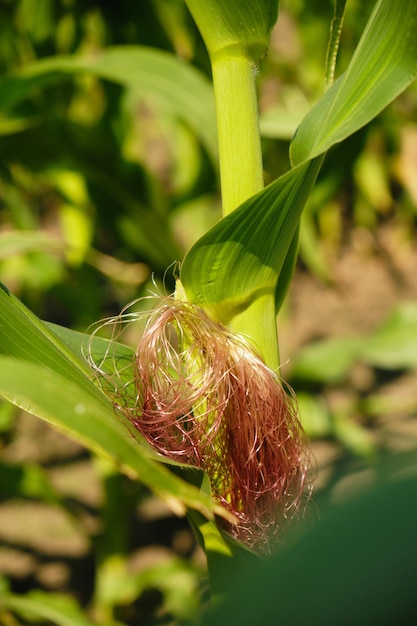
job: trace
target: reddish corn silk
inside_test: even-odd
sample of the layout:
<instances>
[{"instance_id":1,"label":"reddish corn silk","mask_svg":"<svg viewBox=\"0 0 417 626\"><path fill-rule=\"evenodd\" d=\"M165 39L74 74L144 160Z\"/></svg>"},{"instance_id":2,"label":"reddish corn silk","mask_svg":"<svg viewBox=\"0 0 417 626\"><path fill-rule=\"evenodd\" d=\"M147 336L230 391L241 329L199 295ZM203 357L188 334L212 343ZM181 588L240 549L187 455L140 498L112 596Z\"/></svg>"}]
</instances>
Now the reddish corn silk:
<instances>
[{"instance_id":1,"label":"reddish corn silk","mask_svg":"<svg viewBox=\"0 0 417 626\"><path fill-rule=\"evenodd\" d=\"M265 552L284 522L296 516L306 501L308 459L304 435L292 396L288 395L276 374L268 368L243 337L233 334L222 325L210 319L202 309L186 302L167 297L150 313L132 363L133 379L132 384L115 387L111 395L113 403L152 446L165 458L202 469L209 475L214 498L234 515L238 522L225 528L230 534L250 547Z\"/></svg>"}]
</instances>

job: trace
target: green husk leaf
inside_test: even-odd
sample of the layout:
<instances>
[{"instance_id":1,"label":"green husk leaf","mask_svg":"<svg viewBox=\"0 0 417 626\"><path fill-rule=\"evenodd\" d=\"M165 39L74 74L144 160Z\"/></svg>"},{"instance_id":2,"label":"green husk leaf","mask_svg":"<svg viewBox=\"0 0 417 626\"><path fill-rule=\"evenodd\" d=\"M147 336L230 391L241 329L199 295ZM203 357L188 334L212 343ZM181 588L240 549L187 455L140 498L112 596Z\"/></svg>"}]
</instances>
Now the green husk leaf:
<instances>
[{"instance_id":1,"label":"green husk leaf","mask_svg":"<svg viewBox=\"0 0 417 626\"><path fill-rule=\"evenodd\" d=\"M372 120L414 80L417 74L417 3L406 0L395 2L388 0L379 0L376 5L346 72L333 84L301 122L290 148L291 160L294 166L326 152L334 144L340 142Z\"/></svg>"},{"instance_id":2,"label":"green husk leaf","mask_svg":"<svg viewBox=\"0 0 417 626\"><path fill-rule=\"evenodd\" d=\"M319 158L290 171L265 189L248 200L232 213L221 220L197 242L185 257L181 270L181 280L188 299L192 302L206 309L212 317L226 324L261 296L268 294L275 296L279 276L296 233L301 213L314 183L322 162ZM286 275L283 288L287 289L288 279Z\"/></svg>"}]
</instances>

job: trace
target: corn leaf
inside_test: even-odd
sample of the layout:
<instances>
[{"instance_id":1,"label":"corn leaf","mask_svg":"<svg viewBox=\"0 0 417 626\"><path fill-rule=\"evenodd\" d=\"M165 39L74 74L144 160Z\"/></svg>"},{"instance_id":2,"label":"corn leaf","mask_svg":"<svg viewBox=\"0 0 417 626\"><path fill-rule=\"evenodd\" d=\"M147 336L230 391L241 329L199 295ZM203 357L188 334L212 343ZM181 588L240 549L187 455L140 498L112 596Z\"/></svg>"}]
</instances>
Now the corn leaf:
<instances>
[{"instance_id":1,"label":"corn leaf","mask_svg":"<svg viewBox=\"0 0 417 626\"><path fill-rule=\"evenodd\" d=\"M349 626L354 623L363 626L376 626L382 624L412 624L415 613L415 585L417 550L415 531L417 520L417 501L414 496L417 488L416 467L417 459L415 452L399 456L393 460L385 458L377 466L381 479L372 482L372 488L361 488L358 492L333 508L322 506L319 524L311 521L302 529L296 527L295 532L272 558L261 561L249 570L236 571L226 589L226 599L209 609L201 621L202 626L229 626L234 623L243 626L268 626L272 624L337 626Z\"/></svg>"},{"instance_id":2,"label":"corn leaf","mask_svg":"<svg viewBox=\"0 0 417 626\"><path fill-rule=\"evenodd\" d=\"M58 427L91 450L105 456L127 473L138 478L179 513L184 513L187 507L198 510L207 517L212 517L212 502L210 496L201 492L176 476L154 458L151 451L142 440L137 432L132 430L122 416L116 416L110 401L92 381L87 363L77 356L77 350L74 345L76 335L72 335L70 331L63 331L64 344L49 326L45 325L3 287L0 292L0 395L12 403ZM120 354L128 357L129 349L120 345Z\"/></svg>"},{"instance_id":3,"label":"corn leaf","mask_svg":"<svg viewBox=\"0 0 417 626\"><path fill-rule=\"evenodd\" d=\"M400 369L415 368L417 365L417 303L409 302L400 306L396 309L382 326L369 336L364 339L360 356L363 361L376 367L387 369Z\"/></svg>"},{"instance_id":4,"label":"corn leaf","mask_svg":"<svg viewBox=\"0 0 417 626\"><path fill-rule=\"evenodd\" d=\"M5 593L0 596L0 607L1 611L11 611L25 618L25 624L29 615L31 617L30 622L39 623L39 620L45 620L58 626L94 626L95 623L88 619L74 600L70 597L55 593L53 594L40 591L34 591L25 595L21 595L10 593Z\"/></svg>"},{"instance_id":5,"label":"corn leaf","mask_svg":"<svg viewBox=\"0 0 417 626\"><path fill-rule=\"evenodd\" d=\"M16 255L23 254L35 251L63 253L63 244L57 237L46 232L38 230L12 230L0 233L0 260Z\"/></svg>"},{"instance_id":6,"label":"corn leaf","mask_svg":"<svg viewBox=\"0 0 417 626\"><path fill-rule=\"evenodd\" d=\"M150 96L162 108L188 124L200 139L212 159L217 161L217 148L213 89L205 77L190 65L180 61L172 54L163 51L140 46L124 46L108 48L93 56L57 56L36 61L18 73L4 78L0 83L0 110L6 113L37 89L56 84L77 74L90 73L100 78L120 84L135 90L140 94ZM0 127L8 125L0 120Z\"/></svg>"},{"instance_id":7,"label":"corn leaf","mask_svg":"<svg viewBox=\"0 0 417 626\"><path fill-rule=\"evenodd\" d=\"M186 256L181 269L181 280L188 299L192 302L207 309L217 320L227 323L260 296L268 293L274 295L282 268L297 230L301 213L317 176L321 163L320 159L312 161L290 171L265 189L248 200L232 213L220 221L197 242ZM286 290L288 283L287 276L282 288Z\"/></svg>"},{"instance_id":8,"label":"corn leaf","mask_svg":"<svg viewBox=\"0 0 417 626\"><path fill-rule=\"evenodd\" d=\"M61 496L55 489L43 469L39 466L32 463L24 462L20 464L0 462L0 500L12 498L32 498L40 500L50 504L60 504L62 500Z\"/></svg>"},{"instance_id":9,"label":"corn leaf","mask_svg":"<svg viewBox=\"0 0 417 626\"><path fill-rule=\"evenodd\" d=\"M344 139L369 121L410 84L417 73L417 43L414 35L417 25L417 4L402 0L398 3L379 0L370 19L347 72L334 84L302 122L291 145L291 158L296 167L260 193L250 199L219 223L196 243L184 260L181 277L187 296L191 301L204 307L216 318L226 323L262 295L276 291L276 303L281 301L279 277L304 206L315 181L321 162L318 158L334 144ZM283 294L288 282L287 278L281 282Z\"/></svg>"},{"instance_id":10,"label":"corn leaf","mask_svg":"<svg viewBox=\"0 0 417 626\"><path fill-rule=\"evenodd\" d=\"M314 342L300 349L292 361L291 375L294 379L327 384L336 384L345 380L354 364L358 362L363 362L371 366L389 370L413 368L417 366L417 305L413 303L405 303L394 310L388 319L372 333L367 335L344 338L330 338Z\"/></svg>"},{"instance_id":11,"label":"corn leaf","mask_svg":"<svg viewBox=\"0 0 417 626\"><path fill-rule=\"evenodd\" d=\"M323 96L301 122L290 148L291 162L296 165L324 153L333 145L348 137L373 119L413 81L417 74L417 3L406 0L379 0L376 5L346 72L341 76Z\"/></svg>"}]
</instances>

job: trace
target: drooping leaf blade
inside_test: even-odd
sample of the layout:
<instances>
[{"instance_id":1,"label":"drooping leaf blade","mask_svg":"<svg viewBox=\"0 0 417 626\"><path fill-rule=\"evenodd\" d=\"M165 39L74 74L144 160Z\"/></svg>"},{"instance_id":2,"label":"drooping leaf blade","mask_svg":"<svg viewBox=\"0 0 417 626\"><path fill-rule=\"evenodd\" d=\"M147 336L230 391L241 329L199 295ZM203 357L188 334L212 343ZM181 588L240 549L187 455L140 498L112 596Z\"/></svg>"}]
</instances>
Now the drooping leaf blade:
<instances>
[{"instance_id":1,"label":"drooping leaf blade","mask_svg":"<svg viewBox=\"0 0 417 626\"><path fill-rule=\"evenodd\" d=\"M324 153L333 145L348 137L373 119L413 81L417 74L417 3L406 0L395 2L388 0L379 0L376 5L354 54L347 70L322 97L305 117L297 130L290 148L291 162L296 165Z\"/></svg>"},{"instance_id":2,"label":"drooping leaf blade","mask_svg":"<svg viewBox=\"0 0 417 626\"><path fill-rule=\"evenodd\" d=\"M92 381L90 371L86 362L77 356L77 351L66 333L66 344L45 324L33 314L3 286L0 293L0 395L25 410L53 424L90 449L106 456L125 471L139 479L179 512L185 512L186 507L195 508L208 517L212 516L213 507L210 497L175 475L155 459L164 460L156 456L122 416L116 416L110 401ZM126 349L121 345L120 350L127 356Z\"/></svg>"},{"instance_id":3,"label":"drooping leaf blade","mask_svg":"<svg viewBox=\"0 0 417 626\"><path fill-rule=\"evenodd\" d=\"M80 73L89 73L103 79L117 83L136 90L140 94L151 96L165 110L187 123L201 140L211 158L217 161L217 148L213 90L208 80L196 69L167 52L142 46L117 46L105 49L94 55L86 56L57 56L36 61L18 73L4 77L0 84L0 110L6 113L35 90L59 83Z\"/></svg>"},{"instance_id":4,"label":"drooping leaf blade","mask_svg":"<svg viewBox=\"0 0 417 626\"><path fill-rule=\"evenodd\" d=\"M0 354L11 356L18 359L42 364L86 389L102 402L106 399L89 379L90 372L86 361L78 358L65 346L51 330L16 298L8 290L5 286L1 285L0 294Z\"/></svg>"},{"instance_id":5,"label":"drooping leaf blade","mask_svg":"<svg viewBox=\"0 0 417 626\"><path fill-rule=\"evenodd\" d=\"M96 453L104 455L130 475L139 479L169 504L177 513L185 514L185 507L203 509L203 515L210 516L210 499L200 495L200 491L186 483L173 474L163 465L150 458L138 444L120 420L116 418L111 407L97 401L95 397L85 389L45 366L8 357L0 356L0 393L4 398L62 430Z\"/></svg>"}]
</instances>

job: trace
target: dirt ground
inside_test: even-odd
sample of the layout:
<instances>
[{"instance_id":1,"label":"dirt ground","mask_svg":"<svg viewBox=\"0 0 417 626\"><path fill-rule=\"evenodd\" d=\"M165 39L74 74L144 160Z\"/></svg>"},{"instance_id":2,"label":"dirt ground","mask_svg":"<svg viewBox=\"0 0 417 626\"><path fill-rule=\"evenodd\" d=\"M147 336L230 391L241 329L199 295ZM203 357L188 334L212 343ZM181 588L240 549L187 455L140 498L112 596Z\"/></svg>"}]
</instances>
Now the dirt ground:
<instances>
[{"instance_id":1,"label":"dirt ground","mask_svg":"<svg viewBox=\"0 0 417 626\"><path fill-rule=\"evenodd\" d=\"M297 349L317 339L361 336L376 330L401 303L417 302L417 244L391 226L379 230L377 238L360 229L352 231L348 243L332 264L332 284L325 284L304 271L298 270L291 287L286 310L279 320L281 350L285 373L291 370L291 360ZM347 386L323 390L323 394L331 406L353 407L357 398L365 399L370 395L383 398L381 411L369 426L371 434L377 444L382 444L386 450L396 453L417 450L417 371L377 372L359 363L352 370ZM338 461L346 475L336 481L333 496L335 500L343 494L367 484L368 478L367 461L351 460L346 468L344 453L337 442L326 438L310 443L319 468L315 486L316 491L328 486ZM353 413L352 420L362 418Z\"/></svg>"},{"instance_id":2,"label":"dirt ground","mask_svg":"<svg viewBox=\"0 0 417 626\"><path fill-rule=\"evenodd\" d=\"M377 240L366 230L358 229L352 232L349 243L331 263L332 284L327 285L303 271L297 271L288 298L289 304L280 335L281 350L288 358L298 347L318 338L342 336L354 336L375 330L388 316L398 304L417 300L417 243L406 239L388 227L380 229Z\"/></svg>"}]
</instances>

